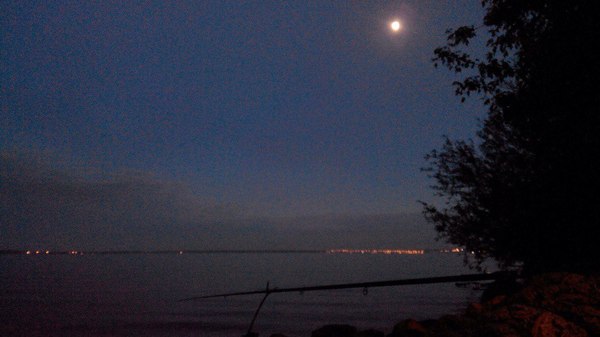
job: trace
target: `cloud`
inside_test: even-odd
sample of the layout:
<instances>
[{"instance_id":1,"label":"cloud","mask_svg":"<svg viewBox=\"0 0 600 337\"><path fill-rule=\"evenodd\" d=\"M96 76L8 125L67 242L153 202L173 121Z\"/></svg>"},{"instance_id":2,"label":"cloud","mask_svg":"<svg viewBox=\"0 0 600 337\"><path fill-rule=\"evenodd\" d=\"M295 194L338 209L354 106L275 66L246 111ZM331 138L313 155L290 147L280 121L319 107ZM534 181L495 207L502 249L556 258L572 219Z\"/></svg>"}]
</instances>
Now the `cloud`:
<instances>
[{"instance_id":1,"label":"cloud","mask_svg":"<svg viewBox=\"0 0 600 337\"><path fill-rule=\"evenodd\" d=\"M79 247L89 249L164 249L184 245L193 245L195 237L202 242L202 232L225 223L233 223L231 219L237 216L235 208L212 204L196 195L182 183L165 180L145 172L128 171L103 175L90 168L55 169L51 164L38 156L11 151L2 151L0 155L0 212L0 248L11 248L40 246L64 249Z\"/></svg>"},{"instance_id":2,"label":"cloud","mask_svg":"<svg viewBox=\"0 0 600 337\"><path fill-rule=\"evenodd\" d=\"M210 202L210 196L197 195L184 183L160 178L148 172L128 171L105 173L92 167L70 166L50 157L15 151L0 151L0 249L79 249L83 250L140 249L154 250L167 249L317 249L340 248L427 248L443 245L435 242L435 232L419 214L328 215L317 216L269 217L246 217L241 208ZM257 213L246 209L250 215Z\"/></svg>"}]
</instances>

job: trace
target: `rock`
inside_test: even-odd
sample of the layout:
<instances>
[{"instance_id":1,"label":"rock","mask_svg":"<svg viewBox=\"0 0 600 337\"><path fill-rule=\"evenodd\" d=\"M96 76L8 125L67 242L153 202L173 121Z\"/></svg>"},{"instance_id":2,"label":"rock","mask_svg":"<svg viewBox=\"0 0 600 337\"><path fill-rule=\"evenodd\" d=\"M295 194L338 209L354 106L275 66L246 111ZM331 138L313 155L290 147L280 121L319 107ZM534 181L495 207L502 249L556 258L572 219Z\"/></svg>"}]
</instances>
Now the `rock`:
<instances>
[{"instance_id":1,"label":"rock","mask_svg":"<svg viewBox=\"0 0 600 337\"><path fill-rule=\"evenodd\" d=\"M567 306L591 304L598 304L600 300L600 276L588 276L566 273L551 273L534 277L522 291L515 296L516 300L524 302L530 305L541 307L550 311L558 306Z\"/></svg>"},{"instance_id":2,"label":"rock","mask_svg":"<svg viewBox=\"0 0 600 337\"><path fill-rule=\"evenodd\" d=\"M426 335L427 331L423 325L415 320L411 319L407 319L395 325L392 332L388 337L421 337Z\"/></svg>"},{"instance_id":3,"label":"rock","mask_svg":"<svg viewBox=\"0 0 600 337\"><path fill-rule=\"evenodd\" d=\"M532 278L526 287L512 298L513 301L522 303L539 308L546 312L554 314L569 322L586 330L589 335L600 335L600 276L596 275L587 276L567 273L551 273ZM549 315L545 315L544 319L548 320ZM556 322L563 322L560 319Z\"/></svg>"},{"instance_id":4,"label":"rock","mask_svg":"<svg viewBox=\"0 0 600 337\"><path fill-rule=\"evenodd\" d=\"M356 337L383 337L386 335L381 331L373 329L369 329L367 330L361 331L356 334Z\"/></svg>"},{"instance_id":5,"label":"rock","mask_svg":"<svg viewBox=\"0 0 600 337\"><path fill-rule=\"evenodd\" d=\"M486 305L491 306L496 306L501 304L506 300L507 296L503 295L499 295L492 298L486 302L485 301Z\"/></svg>"},{"instance_id":6,"label":"rock","mask_svg":"<svg viewBox=\"0 0 600 337\"><path fill-rule=\"evenodd\" d=\"M494 282L490 283L484 291L481 297L481 302L487 302L491 300L500 296L504 298L507 296L513 295L523 288L523 285L515 280L514 278L510 277L511 278L500 279Z\"/></svg>"},{"instance_id":7,"label":"rock","mask_svg":"<svg viewBox=\"0 0 600 337\"><path fill-rule=\"evenodd\" d=\"M574 307L572 312L575 317L576 322L583 327L588 331L590 335L595 336L600 336L600 309L598 305L594 306L588 305L583 305L575 308Z\"/></svg>"},{"instance_id":8,"label":"rock","mask_svg":"<svg viewBox=\"0 0 600 337\"><path fill-rule=\"evenodd\" d=\"M505 323L496 323L490 325L486 334L481 334L481 330L476 332L471 336L486 336L491 337L489 336L516 337L521 337L526 335L517 330L509 324Z\"/></svg>"},{"instance_id":9,"label":"rock","mask_svg":"<svg viewBox=\"0 0 600 337\"><path fill-rule=\"evenodd\" d=\"M354 326L346 325L338 325L335 324L331 325L326 325L312 332L311 336L314 337L356 337L357 330Z\"/></svg>"},{"instance_id":10,"label":"rock","mask_svg":"<svg viewBox=\"0 0 600 337\"><path fill-rule=\"evenodd\" d=\"M471 304L463 315L448 315L435 320L429 320L420 322L410 319L405 320L395 325L388 337L518 337L526 336L537 337L579 337L600 336L600 275L581 275L565 273L551 273L534 277L525 284L517 284L506 280L493 291L488 293L489 297L480 303ZM356 328L346 325L327 325L313 332L312 337L383 337L384 333L374 330L368 330L357 333Z\"/></svg>"},{"instance_id":11,"label":"rock","mask_svg":"<svg viewBox=\"0 0 600 337\"><path fill-rule=\"evenodd\" d=\"M510 312L510 319L516 321L522 322L524 325L528 325L533 324L536 318L540 315L541 311L539 309L525 305L519 304L515 304L508 307Z\"/></svg>"},{"instance_id":12,"label":"rock","mask_svg":"<svg viewBox=\"0 0 600 337\"><path fill-rule=\"evenodd\" d=\"M470 317L462 315L447 315L440 318L435 325L430 328L430 333L425 335L452 337L475 336L480 336L479 331L488 331L480 327L479 321Z\"/></svg>"},{"instance_id":13,"label":"rock","mask_svg":"<svg viewBox=\"0 0 600 337\"><path fill-rule=\"evenodd\" d=\"M483 309L483 305L479 303L470 303L467 308L466 311L466 315L471 316L475 316L481 314L481 313Z\"/></svg>"},{"instance_id":14,"label":"rock","mask_svg":"<svg viewBox=\"0 0 600 337\"><path fill-rule=\"evenodd\" d=\"M427 331L431 329L437 322L439 320L433 319L427 319L419 322Z\"/></svg>"},{"instance_id":15,"label":"rock","mask_svg":"<svg viewBox=\"0 0 600 337\"><path fill-rule=\"evenodd\" d=\"M588 337L587 332L583 329L575 324L566 320L562 317L549 312L544 312L536 320L531 331L532 337Z\"/></svg>"},{"instance_id":16,"label":"rock","mask_svg":"<svg viewBox=\"0 0 600 337\"><path fill-rule=\"evenodd\" d=\"M542 311L539 309L525 305L519 304L513 304L511 305L503 306L493 310L485 312L482 316L492 322L495 322L508 324L518 329L529 330L533 323L541 313Z\"/></svg>"}]
</instances>

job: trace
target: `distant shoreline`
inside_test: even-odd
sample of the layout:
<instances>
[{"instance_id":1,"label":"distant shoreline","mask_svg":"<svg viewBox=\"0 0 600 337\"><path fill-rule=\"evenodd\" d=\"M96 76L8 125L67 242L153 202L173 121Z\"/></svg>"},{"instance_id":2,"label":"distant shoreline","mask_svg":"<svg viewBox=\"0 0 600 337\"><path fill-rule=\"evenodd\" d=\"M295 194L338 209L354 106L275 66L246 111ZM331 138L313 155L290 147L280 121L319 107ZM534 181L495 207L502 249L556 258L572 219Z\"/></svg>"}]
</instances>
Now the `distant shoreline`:
<instances>
[{"instance_id":1,"label":"distant shoreline","mask_svg":"<svg viewBox=\"0 0 600 337\"><path fill-rule=\"evenodd\" d=\"M273 249L249 250L233 249L199 250L88 250L84 251L80 250L4 250L0 250L0 255L133 255L156 254L173 255L196 254L349 254L390 255L419 255L429 253L460 253L463 251L455 248L449 249L317 249L313 250Z\"/></svg>"}]
</instances>

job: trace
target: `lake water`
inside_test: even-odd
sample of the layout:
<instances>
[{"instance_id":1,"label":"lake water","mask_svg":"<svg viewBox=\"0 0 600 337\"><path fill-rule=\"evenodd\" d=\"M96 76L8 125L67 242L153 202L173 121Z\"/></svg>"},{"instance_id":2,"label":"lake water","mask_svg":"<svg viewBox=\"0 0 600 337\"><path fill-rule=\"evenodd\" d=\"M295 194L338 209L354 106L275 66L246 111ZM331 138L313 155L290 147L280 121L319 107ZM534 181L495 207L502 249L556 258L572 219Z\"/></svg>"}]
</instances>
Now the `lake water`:
<instances>
[{"instance_id":1,"label":"lake water","mask_svg":"<svg viewBox=\"0 0 600 337\"><path fill-rule=\"evenodd\" d=\"M215 253L211 254L126 254L104 255L0 255L0 336L209 336L213 337L240 336L244 334L262 297L258 295L178 302L181 298L227 292L264 289L268 280L272 287L291 287L465 274L473 272L463 266L460 254L389 255L304 253ZM355 325L360 329L375 328L389 333L396 322L406 318L433 318L462 310L467 302L476 300L480 293L448 284L371 288L365 296L362 289L354 289L299 293L271 294L263 307L253 330L264 336L279 332L292 336L310 336L311 331L325 324L340 323Z\"/></svg>"}]
</instances>

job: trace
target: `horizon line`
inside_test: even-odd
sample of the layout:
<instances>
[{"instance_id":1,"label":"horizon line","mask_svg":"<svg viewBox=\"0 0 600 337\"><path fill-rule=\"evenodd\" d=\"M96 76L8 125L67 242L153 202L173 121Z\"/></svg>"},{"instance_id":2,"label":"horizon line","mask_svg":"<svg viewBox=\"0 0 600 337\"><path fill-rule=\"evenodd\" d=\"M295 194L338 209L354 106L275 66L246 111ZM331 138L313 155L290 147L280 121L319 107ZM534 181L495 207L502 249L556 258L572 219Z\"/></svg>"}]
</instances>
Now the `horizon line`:
<instances>
[{"instance_id":1,"label":"horizon line","mask_svg":"<svg viewBox=\"0 0 600 337\"><path fill-rule=\"evenodd\" d=\"M409 255L431 253L458 253L463 252L463 249L454 247L455 248L418 248L408 249L386 248L357 249L345 248L313 249L180 249L158 250L57 250L37 249L33 250L13 249L0 249L0 255L97 255L158 254L175 254L179 255L188 254L263 254L286 253L310 253L315 254L319 253L332 254L374 254L397 255Z\"/></svg>"}]
</instances>

